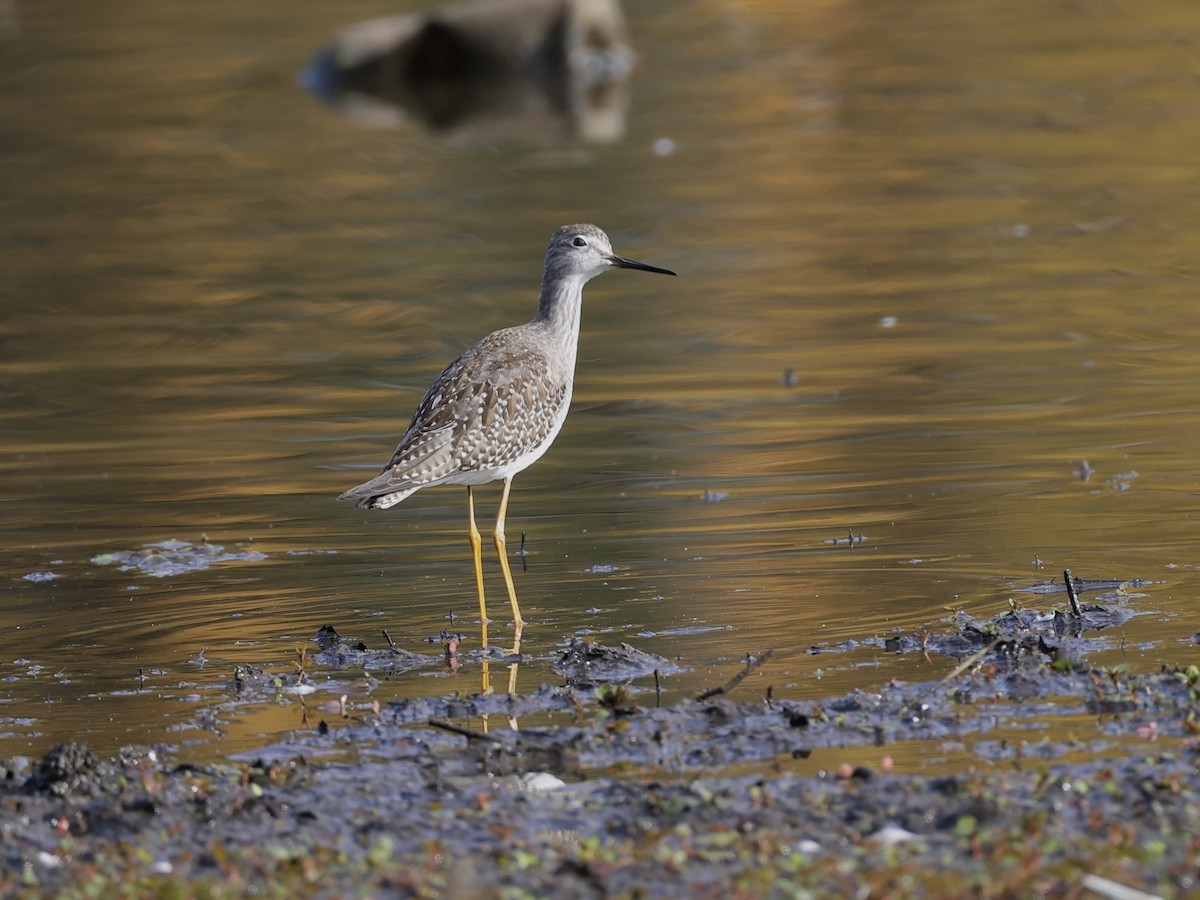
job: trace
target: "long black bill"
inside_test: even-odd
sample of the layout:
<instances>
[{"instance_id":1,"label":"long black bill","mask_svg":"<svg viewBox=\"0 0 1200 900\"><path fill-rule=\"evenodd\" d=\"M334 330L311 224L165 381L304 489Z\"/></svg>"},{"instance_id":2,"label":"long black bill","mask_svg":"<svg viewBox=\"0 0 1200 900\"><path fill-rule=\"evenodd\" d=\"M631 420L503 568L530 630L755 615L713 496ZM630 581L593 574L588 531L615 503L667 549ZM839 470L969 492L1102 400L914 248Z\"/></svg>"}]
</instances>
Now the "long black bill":
<instances>
[{"instance_id":1,"label":"long black bill","mask_svg":"<svg viewBox=\"0 0 1200 900\"><path fill-rule=\"evenodd\" d=\"M611 255L610 260L615 267L639 270L668 275L675 276L678 274L668 269L662 268L639 262L615 255Z\"/></svg>"}]
</instances>

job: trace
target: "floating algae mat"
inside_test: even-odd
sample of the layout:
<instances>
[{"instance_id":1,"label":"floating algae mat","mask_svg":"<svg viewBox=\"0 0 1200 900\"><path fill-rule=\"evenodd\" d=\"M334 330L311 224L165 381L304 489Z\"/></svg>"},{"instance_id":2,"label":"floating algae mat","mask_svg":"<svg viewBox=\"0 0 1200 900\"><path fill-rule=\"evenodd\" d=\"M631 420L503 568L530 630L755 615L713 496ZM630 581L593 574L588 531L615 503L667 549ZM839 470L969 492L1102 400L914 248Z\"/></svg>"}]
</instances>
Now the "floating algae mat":
<instances>
[{"instance_id":1,"label":"floating algae mat","mask_svg":"<svg viewBox=\"0 0 1200 900\"><path fill-rule=\"evenodd\" d=\"M216 564L237 561L258 561L266 558L266 554L252 550L229 551L223 546L210 543L205 540L198 544L177 540L167 540L143 545L142 549L100 554L91 558L92 563L103 566L118 565L122 571L138 571L154 577L171 577L191 572L205 570Z\"/></svg>"}]
</instances>

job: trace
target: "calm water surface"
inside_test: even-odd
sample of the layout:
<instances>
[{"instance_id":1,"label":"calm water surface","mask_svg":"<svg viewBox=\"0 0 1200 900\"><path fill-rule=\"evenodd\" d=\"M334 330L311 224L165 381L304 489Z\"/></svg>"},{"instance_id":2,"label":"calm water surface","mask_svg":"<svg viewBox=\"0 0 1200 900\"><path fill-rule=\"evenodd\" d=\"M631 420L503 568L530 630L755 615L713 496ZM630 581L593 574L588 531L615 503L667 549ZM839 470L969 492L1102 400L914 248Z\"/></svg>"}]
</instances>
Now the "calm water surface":
<instances>
[{"instance_id":1,"label":"calm water surface","mask_svg":"<svg viewBox=\"0 0 1200 900\"><path fill-rule=\"evenodd\" d=\"M201 756L255 748L304 724L300 700L250 710L218 734L180 726L222 693L240 662L283 672L321 624L379 647L383 628L406 649L437 652L426 640L453 626L472 644L477 629L462 489L428 490L385 513L357 512L333 498L380 467L436 372L485 332L532 316L546 239L559 223L591 220L608 230L619 253L678 270L679 279L615 272L588 287L574 410L553 451L515 482L508 534L529 549L516 579L529 623L517 689L557 680L550 661L569 636L589 633L676 659L687 671L664 680L669 700L725 681L748 653L776 652L740 694L813 697L946 674L954 661L890 656L876 650L810 655L810 646L942 627L951 609L996 616L1019 588L1059 574L1155 580L1100 658L1144 670L1196 661L1200 411L1200 306L1197 301L1200 12L1184 0L1137 4L916 3L668 2L627 8L639 59L622 140L602 144L473 142L416 128L358 129L296 88L296 71L341 24L396 11L391 3L185 4L10 2L0 4L0 390L0 588L0 753L38 753L71 736L108 748L165 739ZM167 579L96 565L94 556L205 536L228 549L266 554ZM478 690L477 665L452 673L437 667L383 682L373 698ZM509 634L502 584L492 558L488 572L499 640ZM499 491L484 490L482 515L491 516ZM915 765L943 751L912 747ZM853 530L864 544L830 543Z\"/></svg>"}]
</instances>

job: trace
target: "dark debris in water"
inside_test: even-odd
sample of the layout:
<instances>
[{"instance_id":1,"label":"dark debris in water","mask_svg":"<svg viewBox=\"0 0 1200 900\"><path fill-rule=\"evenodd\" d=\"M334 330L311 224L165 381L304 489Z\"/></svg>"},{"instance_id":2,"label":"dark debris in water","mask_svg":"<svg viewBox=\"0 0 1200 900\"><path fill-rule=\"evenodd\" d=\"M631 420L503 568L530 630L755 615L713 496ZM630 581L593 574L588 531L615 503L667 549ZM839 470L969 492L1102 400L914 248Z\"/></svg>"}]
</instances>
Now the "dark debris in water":
<instances>
[{"instance_id":1,"label":"dark debris in water","mask_svg":"<svg viewBox=\"0 0 1200 900\"><path fill-rule=\"evenodd\" d=\"M138 571L153 577L172 577L191 572L204 570L218 564L237 561L257 561L266 559L266 554L253 550L227 551L224 546L210 543L205 539L197 545L186 541L170 540L147 544L138 550L105 553L92 557L91 563L102 566L117 565L121 571Z\"/></svg>"},{"instance_id":2,"label":"dark debris in water","mask_svg":"<svg viewBox=\"0 0 1200 900\"><path fill-rule=\"evenodd\" d=\"M554 666L555 671L570 683L577 685L591 685L603 683L632 681L655 674L669 674L679 672L681 668L662 657L647 653L623 642L617 647L576 639L572 639Z\"/></svg>"},{"instance_id":3,"label":"dark debris in water","mask_svg":"<svg viewBox=\"0 0 1200 900\"><path fill-rule=\"evenodd\" d=\"M325 625L320 628L313 638L318 647L318 652L311 655L312 661L318 665L341 669L348 668L359 668L371 671L383 670L387 675L396 675L437 663L440 657L415 653L398 646L384 633L388 646L380 648L370 648L362 641L351 641L343 639L332 625Z\"/></svg>"},{"instance_id":4,"label":"dark debris in water","mask_svg":"<svg viewBox=\"0 0 1200 900\"><path fill-rule=\"evenodd\" d=\"M837 537L826 539L823 543L833 545L845 545L854 548L868 541L868 537L860 533L856 534L851 528L845 537Z\"/></svg>"},{"instance_id":5,"label":"dark debris in water","mask_svg":"<svg viewBox=\"0 0 1200 900\"><path fill-rule=\"evenodd\" d=\"M22 579L35 583L44 583L54 581L62 576L52 571L45 571L36 571L28 573Z\"/></svg>"},{"instance_id":6,"label":"dark debris in water","mask_svg":"<svg viewBox=\"0 0 1200 900\"><path fill-rule=\"evenodd\" d=\"M1077 593L1091 593L1103 591L1126 592L1143 587L1163 583L1159 581L1151 581L1140 579L1087 579L1072 577L1072 585ZM1014 588L1013 591L1041 595L1050 594L1067 593L1066 582L1055 579L1030 586Z\"/></svg>"},{"instance_id":7,"label":"dark debris in water","mask_svg":"<svg viewBox=\"0 0 1200 900\"><path fill-rule=\"evenodd\" d=\"M237 704L269 701L287 694L310 694L322 690L326 692L343 692L349 689L347 681L318 681L317 670L350 671L355 680L351 683L358 692L368 692L380 678L392 677L441 662L445 657L417 654L395 645L384 631L386 647L370 648L364 642L344 639L331 624L319 628L312 638L318 649L311 653L305 647L299 648L294 666L290 671L273 672L251 664L238 664L225 688L234 695L231 699L199 713L209 720L222 711L236 713Z\"/></svg>"},{"instance_id":8,"label":"dark debris in water","mask_svg":"<svg viewBox=\"0 0 1200 900\"><path fill-rule=\"evenodd\" d=\"M493 729L481 740L427 736L412 742L389 742L383 756L398 754L415 762L429 754L430 744L457 746L459 753L437 753L437 764L445 775L534 772L547 768L565 779L580 779L601 770L620 770L669 777L715 772L852 745L885 747L903 741L944 741L985 734L1004 725L1077 711L1102 716L1123 715L1110 724L1113 736L1130 735L1152 721L1158 736L1188 737L1194 734L1192 719L1200 671L1179 670L1146 677L1096 668L1082 662L1048 661L1030 654L1016 664L1004 651L982 657L973 669L937 683L892 683L877 691L859 691L821 701L736 702L722 698L690 701L663 708L638 708L627 695L615 712L606 701L608 688L543 687L528 694L409 699L392 702L379 716L386 725L426 726L446 720L507 721L544 713L568 713L574 721L549 730ZM337 740L351 744L378 741L379 731L373 726L342 729Z\"/></svg>"},{"instance_id":9,"label":"dark debris in water","mask_svg":"<svg viewBox=\"0 0 1200 900\"><path fill-rule=\"evenodd\" d=\"M932 653L960 659L994 646L1003 660L1028 653L1040 659L1075 658L1101 647L1100 641L1084 635L1124 624L1136 613L1124 605L1080 604L1078 614L1069 609L1045 611L1016 607L995 620L980 620L962 612L954 614L952 631L902 634L885 637L871 637L811 646L809 653L850 652L867 646L891 653Z\"/></svg>"}]
</instances>

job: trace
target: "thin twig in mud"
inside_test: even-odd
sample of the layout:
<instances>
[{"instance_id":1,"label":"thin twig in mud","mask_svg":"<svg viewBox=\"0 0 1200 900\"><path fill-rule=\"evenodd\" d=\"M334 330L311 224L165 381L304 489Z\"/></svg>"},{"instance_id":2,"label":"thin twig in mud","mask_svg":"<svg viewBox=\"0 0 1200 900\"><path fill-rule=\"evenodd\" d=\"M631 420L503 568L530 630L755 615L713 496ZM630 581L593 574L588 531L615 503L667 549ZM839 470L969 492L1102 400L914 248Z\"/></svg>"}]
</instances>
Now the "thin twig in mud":
<instances>
[{"instance_id":1,"label":"thin twig in mud","mask_svg":"<svg viewBox=\"0 0 1200 900\"><path fill-rule=\"evenodd\" d=\"M662 691L660 681L660 672L656 667L653 672L655 684L656 708L661 708L661 699Z\"/></svg>"},{"instance_id":2,"label":"thin twig in mud","mask_svg":"<svg viewBox=\"0 0 1200 900\"><path fill-rule=\"evenodd\" d=\"M747 676L764 663L773 655L773 649L769 649L757 657L751 657L742 671L729 680L725 685L704 691L695 698L698 703L715 696L728 693L738 686Z\"/></svg>"},{"instance_id":3,"label":"thin twig in mud","mask_svg":"<svg viewBox=\"0 0 1200 900\"><path fill-rule=\"evenodd\" d=\"M1078 618L1082 618L1082 612L1070 570L1065 568L1064 573L1064 579L1069 600L1071 605L1072 613Z\"/></svg>"},{"instance_id":4,"label":"thin twig in mud","mask_svg":"<svg viewBox=\"0 0 1200 900\"><path fill-rule=\"evenodd\" d=\"M466 738L469 740L480 740L495 743L499 743L496 738L488 734L459 726L444 721L429 719L426 724L431 727L446 731Z\"/></svg>"},{"instance_id":5,"label":"thin twig in mud","mask_svg":"<svg viewBox=\"0 0 1200 900\"><path fill-rule=\"evenodd\" d=\"M389 646L390 650L394 653L398 651L398 647L397 646L386 629L382 629L382 633Z\"/></svg>"},{"instance_id":6,"label":"thin twig in mud","mask_svg":"<svg viewBox=\"0 0 1200 900\"><path fill-rule=\"evenodd\" d=\"M984 647L966 659L940 681L944 683L953 679L972 666L988 653L995 649L1003 638L997 637Z\"/></svg>"}]
</instances>

